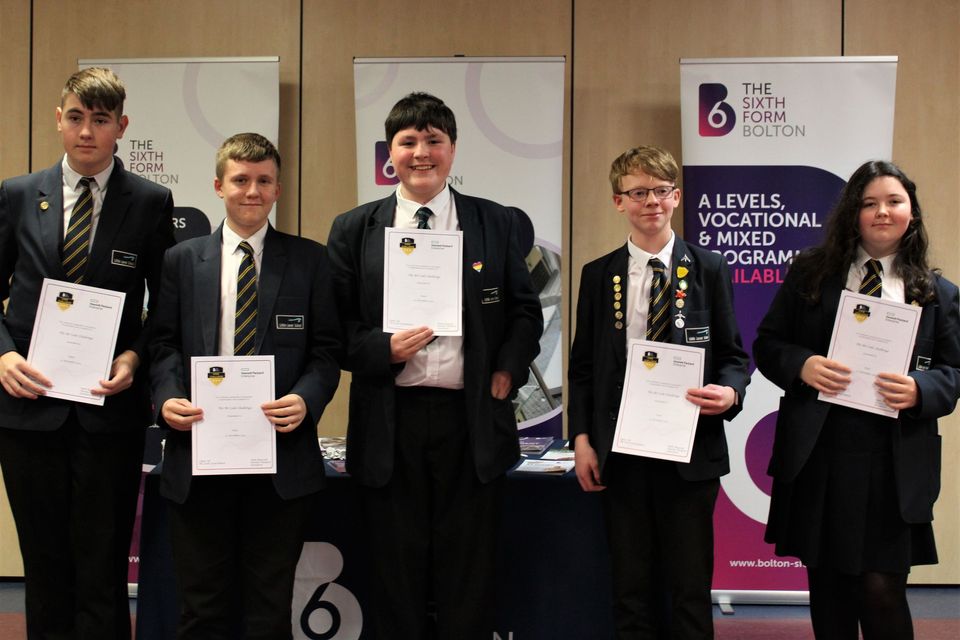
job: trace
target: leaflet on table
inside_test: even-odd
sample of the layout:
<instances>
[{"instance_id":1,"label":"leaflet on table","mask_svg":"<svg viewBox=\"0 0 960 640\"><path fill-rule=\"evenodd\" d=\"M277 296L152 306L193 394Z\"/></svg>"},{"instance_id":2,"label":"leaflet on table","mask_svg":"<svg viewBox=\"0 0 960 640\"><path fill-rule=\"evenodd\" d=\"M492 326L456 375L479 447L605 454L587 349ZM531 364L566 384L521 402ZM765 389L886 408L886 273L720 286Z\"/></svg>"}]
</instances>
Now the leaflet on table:
<instances>
[{"instance_id":1,"label":"leaflet on table","mask_svg":"<svg viewBox=\"0 0 960 640\"><path fill-rule=\"evenodd\" d=\"M267 474L276 472L276 434L273 426L264 414L261 405L274 399L274 355L258 356L210 357L192 357L192 403L204 411L203 420L195 423L192 430L193 475Z\"/></svg>"},{"instance_id":2,"label":"leaflet on table","mask_svg":"<svg viewBox=\"0 0 960 640\"><path fill-rule=\"evenodd\" d=\"M430 326L436 336L462 336L463 261L462 231L447 231L400 228L386 228L384 244L384 281L383 326L387 333L423 326Z\"/></svg>"},{"instance_id":3,"label":"leaflet on table","mask_svg":"<svg viewBox=\"0 0 960 640\"><path fill-rule=\"evenodd\" d=\"M56 398L103 406L105 397L92 395L91 390L100 386L100 380L109 380L126 293L44 278L41 289L27 360L34 367L46 376L54 384L46 393L47 397Z\"/></svg>"},{"instance_id":4,"label":"leaflet on table","mask_svg":"<svg viewBox=\"0 0 960 640\"><path fill-rule=\"evenodd\" d=\"M703 378L703 350L699 348L642 340L631 340L628 345L626 373L612 450L620 453L688 463L691 456L700 409L686 399L687 389L701 387Z\"/></svg>"},{"instance_id":5,"label":"leaflet on table","mask_svg":"<svg viewBox=\"0 0 960 640\"><path fill-rule=\"evenodd\" d=\"M547 436L523 436L519 438L520 449L521 453L537 455L544 453L554 442L554 438Z\"/></svg>"},{"instance_id":6,"label":"leaflet on table","mask_svg":"<svg viewBox=\"0 0 960 640\"><path fill-rule=\"evenodd\" d=\"M575 465L574 460L558 460L526 459L515 469L519 472L538 473L556 475L561 475L573 469Z\"/></svg>"},{"instance_id":7,"label":"leaflet on table","mask_svg":"<svg viewBox=\"0 0 960 640\"><path fill-rule=\"evenodd\" d=\"M845 391L834 396L818 394L820 400L889 417L898 417L899 411L887 406L875 385L876 374L883 372L907 375L922 310L920 306L905 304L844 290L841 294L827 358L843 363L852 369L850 384Z\"/></svg>"}]
</instances>

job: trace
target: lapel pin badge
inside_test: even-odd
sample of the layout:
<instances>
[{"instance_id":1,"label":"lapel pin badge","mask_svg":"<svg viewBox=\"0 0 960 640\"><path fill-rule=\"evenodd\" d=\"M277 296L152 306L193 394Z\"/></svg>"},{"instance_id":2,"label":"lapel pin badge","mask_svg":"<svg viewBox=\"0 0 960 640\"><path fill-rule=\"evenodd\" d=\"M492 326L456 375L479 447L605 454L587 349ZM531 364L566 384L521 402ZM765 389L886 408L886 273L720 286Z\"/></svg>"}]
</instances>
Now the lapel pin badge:
<instances>
[{"instance_id":1,"label":"lapel pin badge","mask_svg":"<svg viewBox=\"0 0 960 640\"><path fill-rule=\"evenodd\" d=\"M482 261L476 261L472 264L472 268L478 273L482 272L483 267L483 265Z\"/></svg>"}]
</instances>

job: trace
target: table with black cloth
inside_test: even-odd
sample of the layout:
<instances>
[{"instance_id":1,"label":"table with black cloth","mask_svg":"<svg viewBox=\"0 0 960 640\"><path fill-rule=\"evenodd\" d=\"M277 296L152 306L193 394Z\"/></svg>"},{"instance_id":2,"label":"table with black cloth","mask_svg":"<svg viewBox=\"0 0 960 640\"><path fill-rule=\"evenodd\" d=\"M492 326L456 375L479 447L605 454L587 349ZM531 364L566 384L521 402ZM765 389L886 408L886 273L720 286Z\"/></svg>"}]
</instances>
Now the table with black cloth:
<instances>
[{"instance_id":1,"label":"table with black cloth","mask_svg":"<svg viewBox=\"0 0 960 640\"><path fill-rule=\"evenodd\" d=\"M491 637L506 640L589 640L612 637L609 565L599 494L582 493L572 471L560 477L509 471L500 536L497 624ZM156 470L146 480L143 503L136 630L137 640L173 640L179 611L168 532L166 501L158 495L159 476ZM306 540L323 541L336 546L343 558L343 567L333 582L354 594L362 611L364 600L364 561L355 487L350 478L327 465L328 487L316 496L316 507ZM302 611L294 611L294 637L329 640L356 638L356 634L334 629L337 613L326 615L298 630ZM367 640L375 636L365 624L360 638Z\"/></svg>"}]
</instances>

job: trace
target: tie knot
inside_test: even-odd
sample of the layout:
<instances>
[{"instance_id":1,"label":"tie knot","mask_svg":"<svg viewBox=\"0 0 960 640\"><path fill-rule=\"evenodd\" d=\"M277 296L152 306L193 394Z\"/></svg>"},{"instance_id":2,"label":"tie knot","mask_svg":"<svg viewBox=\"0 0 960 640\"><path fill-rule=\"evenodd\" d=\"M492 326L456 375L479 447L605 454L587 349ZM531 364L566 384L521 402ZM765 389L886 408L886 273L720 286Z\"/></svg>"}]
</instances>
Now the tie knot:
<instances>
[{"instance_id":1,"label":"tie knot","mask_svg":"<svg viewBox=\"0 0 960 640\"><path fill-rule=\"evenodd\" d=\"M251 245L246 241L241 241L238 246L239 249L245 253L248 257L253 257L253 250Z\"/></svg>"},{"instance_id":2,"label":"tie knot","mask_svg":"<svg viewBox=\"0 0 960 640\"><path fill-rule=\"evenodd\" d=\"M89 189L91 186L91 184L96 184L96 179L89 177L82 177L78 183L78 188L83 191Z\"/></svg>"},{"instance_id":3,"label":"tie knot","mask_svg":"<svg viewBox=\"0 0 960 640\"><path fill-rule=\"evenodd\" d=\"M434 215L431 209L425 207L421 207L416 211L415 216L418 221L418 229L429 229L429 220Z\"/></svg>"},{"instance_id":4,"label":"tie knot","mask_svg":"<svg viewBox=\"0 0 960 640\"><path fill-rule=\"evenodd\" d=\"M654 257L649 259L648 264L655 273L659 272L662 273L666 271L666 265L658 258Z\"/></svg>"},{"instance_id":5,"label":"tie knot","mask_svg":"<svg viewBox=\"0 0 960 640\"><path fill-rule=\"evenodd\" d=\"M868 274L882 275L883 271L882 265L880 261L875 259L871 259L866 262L866 268Z\"/></svg>"}]
</instances>

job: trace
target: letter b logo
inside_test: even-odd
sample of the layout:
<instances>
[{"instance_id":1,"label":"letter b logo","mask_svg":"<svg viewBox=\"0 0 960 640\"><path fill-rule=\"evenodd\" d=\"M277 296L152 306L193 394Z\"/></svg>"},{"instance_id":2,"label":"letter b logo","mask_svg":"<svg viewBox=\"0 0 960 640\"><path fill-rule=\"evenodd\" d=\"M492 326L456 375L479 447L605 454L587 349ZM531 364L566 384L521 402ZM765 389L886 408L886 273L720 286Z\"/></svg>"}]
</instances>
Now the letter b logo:
<instances>
[{"instance_id":1,"label":"letter b logo","mask_svg":"<svg viewBox=\"0 0 960 640\"><path fill-rule=\"evenodd\" d=\"M384 186L395 185L399 183L394 166L393 166L389 156L389 147L385 141L377 141L375 144L375 184Z\"/></svg>"},{"instance_id":2,"label":"letter b logo","mask_svg":"<svg viewBox=\"0 0 960 640\"><path fill-rule=\"evenodd\" d=\"M715 83L702 83L699 88L699 132L702 137L714 137L726 135L732 131L736 121L735 112L729 104L723 101L728 95L727 89L723 84Z\"/></svg>"}]
</instances>

